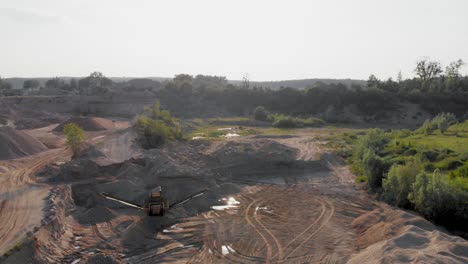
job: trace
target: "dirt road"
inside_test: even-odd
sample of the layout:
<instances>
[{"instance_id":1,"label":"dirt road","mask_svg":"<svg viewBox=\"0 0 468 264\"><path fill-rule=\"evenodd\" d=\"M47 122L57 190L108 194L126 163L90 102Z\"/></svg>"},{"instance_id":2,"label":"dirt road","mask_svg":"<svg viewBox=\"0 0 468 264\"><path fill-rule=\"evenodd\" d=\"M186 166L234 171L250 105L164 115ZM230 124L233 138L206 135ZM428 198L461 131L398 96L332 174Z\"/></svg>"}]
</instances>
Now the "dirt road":
<instances>
[{"instance_id":1,"label":"dirt road","mask_svg":"<svg viewBox=\"0 0 468 264\"><path fill-rule=\"evenodd\" d=\"M46 185L36 183L34 179L35 173L44 166L53 162L69 158L70 154L68 150L62 148L50 150L30 157L8 161L0 161L0 245L0 255L8 250L28 232L39 226L43 217L43 210L45 203L45 199L48 194L50 187Z\"/></svg>"}]
</instances>

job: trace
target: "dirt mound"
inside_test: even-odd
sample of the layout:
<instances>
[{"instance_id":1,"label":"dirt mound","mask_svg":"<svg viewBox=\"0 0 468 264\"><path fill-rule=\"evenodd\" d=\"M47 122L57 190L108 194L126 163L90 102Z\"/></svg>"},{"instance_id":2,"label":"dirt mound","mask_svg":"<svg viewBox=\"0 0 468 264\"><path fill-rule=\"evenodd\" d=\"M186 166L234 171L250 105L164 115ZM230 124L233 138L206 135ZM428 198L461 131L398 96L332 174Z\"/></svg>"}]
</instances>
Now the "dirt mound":
<instances>
[{"instance_id":1,"label":"dirt mound","mask_svg":"<svg viewBox=\"0 0 468 264\"><path fill-rule=\"evenodd\" d=\"M258 163L256 164L264 163L281 161L283 162L294 161L296 156L296 150L272 140L264 139L254 140L256 141L244 142L230 141L223 143L211 154L222 164L226 166L233 165L251 163Z\"/></svg>"},{"instance_id":2,"label":"dirt mound","mask_svg":"<svg viewBox=\"0 0 468 264\"><path fill-rule=\"evenodd\" d=\"M16 130L10 127L0 127L0 160L14 159L20 157L32 155L47 150L47 147L39 141L33 137L21 131Z\"/></svg>"},{"instance_id":3,"label":"dirt mound","mask_svg":"<svg viewBox=\"0 0 468 264\"><path fill-rule=\"evenodd\" d=\"M439 230L431 223L416 215L400 210L393 209L388 206L384 206L361 216L355 219L352 224L359 234L358 241L359 246L364 249L350 259L348 263L400 263L404 262L419 263L468 263L468 250L468 242L459 237L449 235ZM369 262L370 258L374 261Z\"/></svg>"},{"instance_id":4,"label":"dirt mound","mask_svg":"<svg viewBox=\"0 0 468 264\"><path fill-rule=\"evenodd\" d=\"M113 121L104 118L92 117L75 117L69 119L58 126L52 131L59 132L63 132L64 127L65 125L70 123L74 123L78 125L86 131L96 131L109 130L114 128L114 124Z\"/></svg>"},{"instance_id":5,"label":"dirt mound","mask_svg":"<svg viewBox=\"0 0 468 264\"><path fill-rule=\"evenodd\" d=\"M103 206L99 206L95 206L81 214L77 216L78 220L83 223L92 223L90 224L96 223L107 222L109 221L117 215L111 210Z\"/></svg>"}]
</instances>

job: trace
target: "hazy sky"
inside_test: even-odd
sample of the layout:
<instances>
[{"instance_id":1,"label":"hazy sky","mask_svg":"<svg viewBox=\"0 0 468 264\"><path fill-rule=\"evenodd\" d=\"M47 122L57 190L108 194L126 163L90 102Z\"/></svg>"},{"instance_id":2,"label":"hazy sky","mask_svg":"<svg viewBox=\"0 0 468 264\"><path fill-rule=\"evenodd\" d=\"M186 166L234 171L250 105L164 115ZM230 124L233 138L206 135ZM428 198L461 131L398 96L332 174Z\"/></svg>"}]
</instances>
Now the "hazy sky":
<instances>
[{"instance_id":1,"label":"hazy sky","mask_svg":"<svg viewBox=\"0 0 468 264\"><path fill-rule=\"evenodd\" d=\"M459 58L468 61L468 0L347 0L325 1L223 0L167 0L163 1L151 0L0 0L0 73L1 77L84 76L95 70L101 71L107 76L172 76L177 73L220 75L226 76L230 79L240 79L247 73L252 80L277 80L307 78L354 78L367 79L372 72L380 78L395 77L400 69L405 77L412 77L415 60L428 56L445 64ZM468 73L468 66L463 69L463 73Z\"/></svg>"}]
</instances>

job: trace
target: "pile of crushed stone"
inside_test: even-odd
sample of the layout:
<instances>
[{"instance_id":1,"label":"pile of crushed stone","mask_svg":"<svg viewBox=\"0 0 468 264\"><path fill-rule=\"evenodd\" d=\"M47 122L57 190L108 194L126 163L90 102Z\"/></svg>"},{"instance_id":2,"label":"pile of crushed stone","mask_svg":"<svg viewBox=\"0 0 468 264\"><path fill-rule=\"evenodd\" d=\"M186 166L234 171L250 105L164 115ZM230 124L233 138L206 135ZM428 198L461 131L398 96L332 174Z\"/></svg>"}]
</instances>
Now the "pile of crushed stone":
<instances>
[{"instance_id":1,"label":"pile of crushed stone","mask_svg":"<svg viewBox=\"0 0 468 264\"><path fill-rule=\"evenodd\" d=\"M296 150L272 140L265 139L261 139L253 142L245 142L229 141L221 143L223 145L217 148L214 152L210 153L221 163L226 166L229 165L233 165L251 163L257 163L257 164L281 161L285 162L290 161L294 161L296 156Z\"/></svg>"},{"instance_id":2,"label":"pile of crushed stone","mask_svg":"<svg viewBox=\"0 0 468 264\"><path fill-rule=\"evenodd\" d=\"M24 132L16 130L10 127L0 127L0 160L5 160L18 158L35 154L45 151L47 147L39 141L33 137Z\"/></svg>"},{"instance_id":3,"label":"pile of crushed stone","mask_svg":"<svg viewBox=\"0 0 468 264\"><path fill-rule=\"evenodd\" d=\"M89 258L86 263L89 264L116 264L121 263L121 262L114 259L110 256L107 256L102 254L98 254Z\"/></svg>"},{"instance_id":4,"label":"pile of crushed stone","mask_svg":"<svg viewBox=\"0 0 468 264\"><path fill-rule=\"evenodd\" d=\"M63 132L65 125L71 123L75 123L86 131L96 131L109 130L114 128L114 122L108 119L95 117L73 117L62 123L53 130L53 131L58 132Z\"/></svg>"}]
</instances>

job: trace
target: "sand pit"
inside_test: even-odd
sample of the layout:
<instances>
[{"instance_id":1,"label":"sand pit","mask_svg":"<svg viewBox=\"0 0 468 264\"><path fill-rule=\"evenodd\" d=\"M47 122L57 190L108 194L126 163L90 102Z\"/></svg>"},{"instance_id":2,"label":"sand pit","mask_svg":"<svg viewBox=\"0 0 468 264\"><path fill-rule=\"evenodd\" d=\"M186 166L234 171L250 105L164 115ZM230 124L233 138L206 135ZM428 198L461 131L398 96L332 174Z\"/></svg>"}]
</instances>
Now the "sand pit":
<instances>
[{"instance_id":1,"label":"sand pit","mask_svg":"<svg viewBox=\"0 0 468 264\"><path fill-rule=\"evenodd\" d=\"M108 119L95 117L74 117L64 122L58 126L53 130L56 132L63 132L64 126L69 123L74 123L78 125L84 129L86 131L98 131L114 129L115 126L113 121L112 121Z\"/></svg>"},{"instance_id":2,"label":"sand pit","mask_svg":"<svg viewBox=\"0 0 468 264\"><path fill-rule=\"evenodd\" d=\"M35 154L47 150L47 147L39 141L33 137L21 131L16 130L10 127L0 127L0 160L5 160L18 158Z\"/></svg>"}]
</instances>

